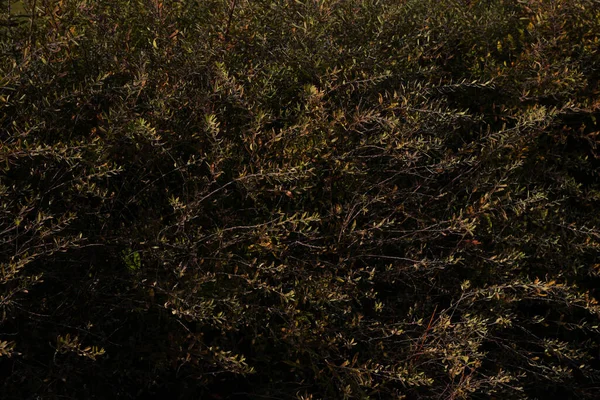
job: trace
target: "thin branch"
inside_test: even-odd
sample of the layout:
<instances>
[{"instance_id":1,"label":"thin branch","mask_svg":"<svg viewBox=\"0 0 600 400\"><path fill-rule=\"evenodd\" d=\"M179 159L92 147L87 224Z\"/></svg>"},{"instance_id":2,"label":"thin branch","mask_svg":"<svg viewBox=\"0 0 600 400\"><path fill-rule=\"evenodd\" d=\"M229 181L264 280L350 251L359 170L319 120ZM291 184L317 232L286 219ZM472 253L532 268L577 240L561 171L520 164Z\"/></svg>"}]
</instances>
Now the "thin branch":
<instances>
[{"instance_id":1,"label":"thin branch","mask_svg":"<svg viewBox=\"0 0 600 400\"><path fill-rule=\"evenodd\" d=\"M231 5L225 31L223 39L224 40L224 44L227 44L229 36L229 33L235 9L237 5L237 0L233 0L231 4Z\"/></svg>"}]
</instances>

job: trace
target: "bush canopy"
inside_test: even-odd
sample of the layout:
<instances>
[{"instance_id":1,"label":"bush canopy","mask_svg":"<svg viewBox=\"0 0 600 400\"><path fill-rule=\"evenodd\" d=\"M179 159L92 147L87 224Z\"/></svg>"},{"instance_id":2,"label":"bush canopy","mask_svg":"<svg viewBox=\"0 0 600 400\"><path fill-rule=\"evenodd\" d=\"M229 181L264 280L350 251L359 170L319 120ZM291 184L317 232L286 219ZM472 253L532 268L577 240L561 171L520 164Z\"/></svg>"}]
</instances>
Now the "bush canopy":
<instances>
[{"instance_id":1,"label":"bush canopy","mask_svg":"<svg viewBox=\"0 0 600 400\"><path fill-rule=\"evenodd\" d=\"M0 394L3 399L494 399L598 398L600 391L600 128L600 3L596 0L48 0L2 1L0 15Z\"/></svg>"}]
</instances>

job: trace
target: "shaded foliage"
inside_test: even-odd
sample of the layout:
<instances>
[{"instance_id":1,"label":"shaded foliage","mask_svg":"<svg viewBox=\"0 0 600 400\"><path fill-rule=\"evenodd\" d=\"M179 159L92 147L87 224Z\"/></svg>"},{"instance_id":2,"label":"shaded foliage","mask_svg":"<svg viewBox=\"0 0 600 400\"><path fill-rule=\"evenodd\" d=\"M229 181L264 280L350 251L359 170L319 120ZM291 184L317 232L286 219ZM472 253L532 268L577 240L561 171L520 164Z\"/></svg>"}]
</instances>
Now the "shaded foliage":
<instances>
[{"instance_id":1,"label":"shaded foliage","mask_svg":"<svg viewBox=\"0 0 600 400\"><path fill-rule=\"evenodd\" d=\"M0 22L0 378L2 398L265 398L450 398L596 398L599 388L600 177L598 144L600 9L596 0L522 1L235 0L229 1L155 0L32 0L19 3L23 11L9 14L3 1Z\"/></svg>"}]
</instances>

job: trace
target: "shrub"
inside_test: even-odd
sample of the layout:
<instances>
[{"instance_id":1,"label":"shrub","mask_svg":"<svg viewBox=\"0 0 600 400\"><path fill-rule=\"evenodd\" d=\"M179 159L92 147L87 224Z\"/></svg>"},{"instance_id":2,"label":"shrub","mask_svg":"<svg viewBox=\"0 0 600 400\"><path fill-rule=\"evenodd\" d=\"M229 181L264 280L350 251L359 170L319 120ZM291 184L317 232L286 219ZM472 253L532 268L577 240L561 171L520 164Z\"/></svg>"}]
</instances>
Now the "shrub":
<instances>
[{"instance_id":1,"label":"shrub","mask_svg":"<svg viewBox=\"0 0 600 400\"><path fill-rule=\"evenodd\" d=\"M3 398L199 398L547 398L595 398L600 370L598 283L600 269L598 116L600 14L595 0L544 1L384 1L380 0L316 1L31 0L10 5L0 18L0 233L0 369Z\"/></svg>"}]
</instances>

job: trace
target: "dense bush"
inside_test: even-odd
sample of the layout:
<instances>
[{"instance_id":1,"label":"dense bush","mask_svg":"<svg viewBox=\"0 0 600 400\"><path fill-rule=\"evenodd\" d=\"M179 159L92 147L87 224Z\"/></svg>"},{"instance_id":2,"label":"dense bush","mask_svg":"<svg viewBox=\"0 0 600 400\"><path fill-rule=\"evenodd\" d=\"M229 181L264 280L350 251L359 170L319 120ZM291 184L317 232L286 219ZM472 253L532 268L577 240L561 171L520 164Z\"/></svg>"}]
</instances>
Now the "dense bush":
<instances>
[{"instance_id":1,"label":"dense bush","mask_svg":"<svg viewBox=\"0 0 600 400\"><path fill-rule=\"evenodd\" d=\"M0 22L0 357L1 397L5 399L113 398L434 399L485 398L598 398L600 374L600 156L597 120L600 116L600 5L597 0L389 0L110 0L34 0L10 5L4 0Z\"/></svg>"}]
</instances>

